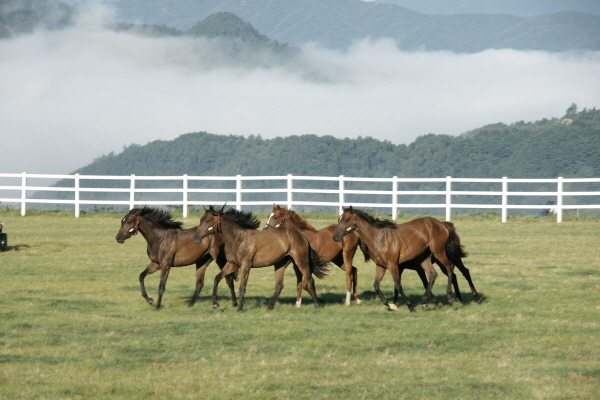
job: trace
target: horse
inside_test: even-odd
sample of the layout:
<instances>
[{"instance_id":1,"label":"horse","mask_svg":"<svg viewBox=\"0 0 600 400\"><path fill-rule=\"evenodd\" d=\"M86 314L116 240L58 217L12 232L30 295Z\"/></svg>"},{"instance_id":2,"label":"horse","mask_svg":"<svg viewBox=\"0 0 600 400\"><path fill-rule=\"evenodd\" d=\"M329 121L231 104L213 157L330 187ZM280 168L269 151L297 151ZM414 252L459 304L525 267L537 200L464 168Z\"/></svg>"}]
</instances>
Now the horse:
<instances>
[{"instance_id":1,"label":"horse","mask_svg":"<svg viewBox=\"0 0 600 400\"><path fill-rule=\"evenodd\" d=\"M221 271L215 278L213 290L213 307L217 309L219 305L216 299L216 292L219 282L223 277L239 269L241 274L239 290L239 299L238 312L243 310L245 292L250 269L273 265L275 269L275 293L269 304L267 309L273 309L283 288L283 281L285 268L289 263L289 258L293 259L302 276L302 280L298 285L298 290L305 289L311 295L316 309L320 306L312 278L312 274L322 279L328 272L328 264L321 261L314 250L312 250L307 239L296 229L292 227L263 231L259 231L238 225L233 217L227 213L223 213L223 206L219 211L210 205L201 219L194 235L194 239L198 244L208 235L219 235L225 244L224 250L227 262ZM300 307L301 303L296 302L296 306ZM240 210L235 213L245 213Z\"/></svg>"},{"instance_id":2,"label":"horse","mask_svg":"<svg viewBox=\"0 0 600 400\"><path fill-rule=\"evenodd\" d=\"M223 243L213 238L208 238L197 244L193 238L196 228L182 229L182 222L174 221L173 217L166 211L154 208L145 207L131 209L121 221L121 226L116 237L116 242L121 243L140 232L147 242L147 254L150 260L150 264L139 276L141 294L149 305L153 305L153 299L148 296L143 282L146 276L160 270L161 276L156 307L160 308L163 294L171 267L178 267L196 264L196 286L195 291L189 303L190 307L194 305L204 284L204 274L211 261L216 260L217 265L222 269L226 262L223 252ZM238 305L232 280L237 276L233 275L226 278L231 293L233 305ZM257 223L253 224L247 221L248 226L258 227Z\"/></svg>"},{"instance_id":3,"label":"horse","mask_svg":"<svg viewBox=\"0 0 600 400\"><path fill-rule=\"evenodd\" d=\"M399 265L411 260L420 264L429 278L428 284L422 300L422 307L426 308L437 274L432 264L433 256L445 269L448 276L447 295L449 304L455 303L452 294L453 268L452 261L466 256L453 225L449 223L445 224L434 218L428 217L421 218L402 224L396 224L392 221L377 219L361 210L350 208L343 208L333 239L339 241L346 234L355 231L369 249L369 255L376 264L375 290L382 301L390 310L397 310L396 304L390 304L380 290L380 282L387 268L392 276L395 286L395 290L399 292L411 312L415 311L410 301L402 290Z\"/></svg>"},{"instance_id":4,"label":"horse","mask_svg":"<svg viewBox=\"0 0 600 400\"><path fill-rule=\"evenodd\" d=\"M350 306L351 292L357 305L362 301L359 299L357 283L357 268L351 265L358 246L359 240L358 235L353 232L344 236L340 242L335 242L332 237L337 225L331 225L319 230L316 229L293 210L289 210L273 203L273 209L263 229L264 230L286 226L292 226L299 230L308 240L310 245L324 262L332 262L346 272L346 278L347 290L346 294L345 305ZM298 292L298 297L302 294Z\"/></svg>"},{"instance_id":5,"label":"horse","mask_svg":"<svg viewBox=\"0 0 600 400\"><path fill-rule=\"evenodd\" d=\"M482 303L483 299L479 295L473 284L470 272L463 263L461 257L455 257L449 254L449 257L456 267L457 267L468 282L471 288L472 294L478 303ZM428 282L426 274L420 263L415 260L411 260L398 265L400 277L405 269L415 270L418 274L425 289L427 288ZM463 301L455 274L454 273L452 281L456 297L461 303ZM364 242L360 242L359 244L364 256L366 262L370 261L369 250ZM440 266L442 272L446 275L448 274L439 261L432 256L432 262ZM451 222L441 221L441 223L448 226L449 228L454 226ZM395 289L393 303L396 303L398 296L398 291ZM456 233L455 242L460 244L460 237ZM436 305L437 301L432 292L431 297Z\"/></svg>"}]
</instances>

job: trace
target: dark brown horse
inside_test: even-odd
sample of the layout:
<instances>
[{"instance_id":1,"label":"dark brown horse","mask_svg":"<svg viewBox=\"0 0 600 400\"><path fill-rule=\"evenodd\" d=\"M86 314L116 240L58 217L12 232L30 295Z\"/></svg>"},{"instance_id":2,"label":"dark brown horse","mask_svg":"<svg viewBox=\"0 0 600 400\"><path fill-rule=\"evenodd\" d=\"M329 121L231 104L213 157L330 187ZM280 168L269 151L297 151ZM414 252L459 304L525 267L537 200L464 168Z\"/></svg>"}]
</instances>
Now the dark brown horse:
<instances>
[{"instance_id":1,"label":"dark brown horse","mask_svg":"<svg viewBox=\"0 0 600 400\"><path fill-rule=\"evenodd\" d=\"M456 252L447 253L448 257L459 270L468 282L475 300L480 304L483 300L479 295L473 284L470 272L463 263L462 258L457 255ZM411 260L398 265L400 277L405 269L415 270L418 274L425 289L427 288L428 284L427 275L418 260ZM453 285L457 299L461 302L463 301L455 273L453 276ZM370 261L369 250L365 243L360 241L361 252L362 250L366 262ZM443 273L446 275L448 274L439 261L432 256L432 262L438 265ZM441 221L441 223L447 225L450 230L454 226L451 222ZM456 244L460 245L460 238L457 233L454 239ZM397 290L394 291L394 304L396 303L398 296ZM437 306L437 300L432 292L431 298ZM466 253L462 253L466 256Z\"/></svg>"},{"instance_id":2,"label":"dark brown horse","mask_svg":"<svg viewBox=\"0 0 600 400\"><path fill-rule=\"evenodd\" d=\"M320 306L318 300L312 277L313 272L319 279L327 274L327 264L322 262L310 247L308 241L297 229L290 227L265 231L259 231L238 225L231 216L211 206L200 220L194 239L198 244L208 235L219 235L225 244L225 254L227 262L220 273L216 276L213 291L213 307L219 307L216 298L216 291L221 278L239 269L241 273L238 311L243 310L244 298L250 269L275 265L275 293L269 304L268 309L273 308L282 290L285 268L289 263L291 257L303 278L297 290L306 289L313 299L316 308Z\"/></svg>"},{"instance_id":3,"label":"dark brown horse","mask_svg":"<svg viewBox=\"0 0 600 400\"><path fill-rule=\"evenodd\" d=\"M160 307L168 276L171 268L196 264L196 286L195 291L190 301L190 306L195 303L204 284L205 271L212 260L215 259L219 268L223 268L226 262L223 252L223 244L213 238L208 238L200 243L195 243L193 238L196 228L186 229L181 228L182 223L174 220L168 212L154 208L145 207L132 209L121 221L121 226L116 237L117 242L121 243L140 232L147 242L147 254L151 262L145 270L140 274L139 279L142 297L152 306L154 300L148 297L144 284L144 280L146 276L160 270L161 276L156 307ZM230 289L234 307L237 303L233 283L234 275L227 277L227 283ZM258 227L257 221L254 227Z\"/></svg>"},{"instance_id":4,"label":"dark brown horse","mask_svg":"<svg viewBox=\"0 0 600 400\"><path fill-rule=\"evenodd\" d=\"M315 229L313 226L302 218L294 211L283 208L276 204L273 204L273 209L266 223L264 230L286 226L292 226L299 230L308 240L311 246L317 253L321 259L326 262L332 262L346 272L346 279L347 289L345 305L350 305L351 292L358 305L361 301L358 296L357 277L357 270L352 263L359 241L358 235L353 232L344 236L342 240L338 242L334 241L332 237L337 225L331 225L320 230ZM302 294L298 292L298 297Z\"/></svg>"},{"instance_id":5,"label":"dark brown horse","mask_svg":"<svg viewBox=\"0 0 600 400\"><path fill-rule=\"evenodd\" d=\"M398 266L411 260L420 264L427 274L429 281L422 302L424 309L427 305L437 274L432 265L432 255L445 269L448 276L447 295L449 304L453 304L454 300L452 293L453 267L451 259L466 257L452 224L445 224L433 218L427 217L418 219L402 224L397 224L388 220L380 220L375 218L363 211L350 208L344 208L339 220L336 232L333 236L334 240L340 240L345 234L355 231L368 248L369 257L376 263L376 275L374 287L382 302L391 309L396 309L396 305L388 303L380 288L380 282L387 268L392 276L396 290L400 293L410 311L414 312L411 302L402 290L400 272Z\"/></svg>"}]
</instances>

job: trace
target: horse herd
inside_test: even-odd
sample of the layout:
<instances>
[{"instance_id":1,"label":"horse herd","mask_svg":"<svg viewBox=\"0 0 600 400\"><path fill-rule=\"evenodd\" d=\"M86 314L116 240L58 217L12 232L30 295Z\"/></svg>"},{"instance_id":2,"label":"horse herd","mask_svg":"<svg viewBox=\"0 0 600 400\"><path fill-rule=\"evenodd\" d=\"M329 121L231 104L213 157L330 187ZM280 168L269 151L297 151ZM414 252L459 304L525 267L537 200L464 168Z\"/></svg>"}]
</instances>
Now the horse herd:
<instances>
[{"instance_id":1,"label":"horse herd","mask_svg":"<svg viewBox=\"0 0 600 400\"><path fill-rule=\"evenodd\" d=\"M322 301L317 295L313 275L321 279L329 273L330 262L345 270L347 288L345 304L350 305L351 297L360 304L357 281L357 269L351 264L359 246L366 260L373 260L376 265L374 288L384 305L391 310L398 309L395 304L399 293L412 313L415 309L401 287L401 276L404 269L412 269L418 273L425 289L421 307L426 308L430 298L436 306L438 302L431 290L438 275L432 264L437 264L448 278L447 289L448 304L453 304L452 286L458 299L462 301L454 270L455 265L468 282L474 298L479 304L483 300L475 289L469 271L461 260L466 256L453 224L428 217L420 218L399 225L389 220L380 220L359 209L344 208L337 224L318 230L292 210L273 204L273 209L263 230L258 230L260 222L254 214L223 206L219 209L212 206L206 209L197 227L182 230L182 222L175 221L169 212L156 208L133 208L123 218L116 239L119 244L140 232L147 242L147 254L151 262L139 277L141 294L151 306L154 302L147 294L144 283L145 276L160 270L161 274L156 305L159 309L171 267L196 264L196 287L189 304L195 303L203 287L206 268L214 260L221 271L215 276L212 296L213 308L219 307L217 294L219 281L224 277L230 289L233 306L242 311L250 268L275 267L275 292L267 308L274 308L283 287L284 273L287 266L292 262L297 279L296 307L301 307L302 290L307 290L317 308ZM380 283L387 269L394 280L395 289L393 302L389 302L380 289ZM233 282L240 274L239 304Z\"/></svg>"}]
</instances>

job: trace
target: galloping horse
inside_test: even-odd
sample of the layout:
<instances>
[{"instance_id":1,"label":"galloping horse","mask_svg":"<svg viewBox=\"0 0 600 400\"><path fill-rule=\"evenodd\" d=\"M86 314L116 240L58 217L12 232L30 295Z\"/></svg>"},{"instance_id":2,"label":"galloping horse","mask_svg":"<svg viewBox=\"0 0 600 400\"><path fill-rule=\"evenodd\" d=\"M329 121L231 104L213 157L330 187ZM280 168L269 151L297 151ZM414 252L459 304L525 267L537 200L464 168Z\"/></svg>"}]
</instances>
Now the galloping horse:
<instances>
[{"instance_id":1,"label":"galloping horse","mask_svg":"<svg viewBox=\"0 0 600 400\"><path fill-rule=\"evenodd\" d=\"M193 238L198 244L208 235L219 235L225 244L225 254L227 262L220 273L216 276L213 291L213 307L217 308L216 293L219 281L225 276L240 269L241 273L238 311L243 310L244 298L250 269L275 265L275 293L269 304L268 309L273 308L282 290L285 268L289 263L289 257L293 259L303 278L298 286L298 290L306 289L313 299L315 307L319 308L319 304L311 273L322 279L327 273L327 264L322 262L310 247L308 241L297 229L290 227L265 231L259 231L238 225L227 213L222 213L223 209L217 211L211 205L200 220L199 225ZM296 303L297 308L301 305Z\"/></svg>"},{"instance_id":2,"label":"galloping horse","mask_svg":"<svg viewBox=\"0 0 600 400\"><path fill-rule=\"evenodd\" d=\"M222 269L226 262L223 252L223 243L213 238L208 238L197 244L193 238L196 228L186 229L181 228L182 222L174 221L172 216L168 212L154 208L145 207L132 209L121 221L121 226L116 237L116 242L121 243L140 232L147 241L147 254L151 262L145 270L140 274L139 279L142 297L152 306L154 300L148 297L144 284L144 280L146 276L160 270L161 276L156 307L160 308L162 298L170 268L196 264L196 289L189 303L190 307L195 303L204 284L204 277L206 269L214 258L218 266ZM232 275L226 278L231 292L233 306L237 305ZM249 227L258 227L258 221L245 221Z\"/></svg>"},{"instance_id":3,"label":"galloping horse","mask_svg":"<svg viewBox=\"0 0 600 400\"><path fill-rule=\"evenodd\" d=\"M361 302L358 295L357 280L357 268L351 265L359 242L358 235L353 232L344 236L340 242L333 241L332 236L336 229L336 225L331 225L320 230L315 229L312 225L303 219L294 211L283 208L276 204L273 204L273 210L269 217L265 226L264 230L286 226L292 226L299 230L308 240L311 246L317 253L322 260L326 262L332 262L346 272L346 279L347 289L345 305L349 306L350 302L351 290L357 305Z\"/></svg>"},{"instance_id":4,"label":"galloping horse","mask_svg":"<svg viewBox=\"0 0 600 400\"><path fill-rule=\"evenodd\" d=\"M421 303L425 308L437 275L432 265L432 255L445 268L448 276L447 295L449 304L453 304L454 300L452 293L453 267L451 259L456 260L466 256L452 224L445 224L431 217L420 218L403 224L397 224L388 220L380 220L375 218L363 211L350 208L343 208L333 240L339 240L348 233L355 231L369 249L369 255L377 265L374 287L382 302L390 309L395 310L396 306L388 302L380 289L380 282L387 268L391 273L396 289L403 298L410 311L414 312L411 302L403 292L400 279L399 265L410 260L420 263L430 279Z\"/></svg>"}]
</instances>

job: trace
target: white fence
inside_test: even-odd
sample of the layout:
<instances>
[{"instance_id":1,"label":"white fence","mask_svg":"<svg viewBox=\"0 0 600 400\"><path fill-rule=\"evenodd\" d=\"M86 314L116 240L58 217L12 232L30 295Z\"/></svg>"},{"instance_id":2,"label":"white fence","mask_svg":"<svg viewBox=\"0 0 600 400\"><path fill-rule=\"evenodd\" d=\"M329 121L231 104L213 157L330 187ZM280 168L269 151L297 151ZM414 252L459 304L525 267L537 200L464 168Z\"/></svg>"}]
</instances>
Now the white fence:
<instances>
[{"instance_id":1,"label":"white fence","mask_svg":"<svg viewBox=\"0 0 600 400\"><path fill-rule=\"evenodd\" d=\"M556 215L557 222L562 222L564 211L568 209L600 209L600 200L593 204L570 204L563 200L575 196L600 196L600 178L574 179L509 179L505 177L500 179L442 178L372 178L295 176L238 176L232 177L202 176L117 176L18 174L0 173L0 194L13 193L13 197L0 197L2 203L21 204L21 215L25 216L28 204L65 204L74 206L75 217L79 217L82 205L127 206L132 209L137 205L155 205L182 206L184 218L188 216L188 207L213 204L222 204L224 200L190 200L194 193L221 195L228 194L232 198L226 202L240 210L245 206L270 206L275 202L291 208L302 206L323 207L340 207L351 205L357 208L391 208L392 219L396 218L401 209L445 209L445 219L450 221L453 209L501 209L502 222L506 222L509 209L552 210ZM514 196L535 196L545 200L549 199L555 204L510 204L509 199ZM416 203L398 202L399 196L415 196L442 197L445 201L435 203ZM509 186L532 183L555 187L553 191L509 191ZM81 199L83 192L88 198L93 193L125 193L129 200ZM165 193L176 194L180 200L140 200L136 194ZM152 187L138 188L135 184L146 181L177 181L179 188ZM85 187L82 182L100 180L126 182L126 187ZM401 190L400 185L417 183L442 185L443 190ZM72 199L52 199L27 196L31 193L49 192L70 192ZM335 189L296 188L301 181L328 181ZM243 199L252 193L284 194L284 200L273 199L253 201ZM230 188L192 188L191 182L229 182ZM458 186L465 183L472 184L491 184L497 186L498 190L459 190ZM388 188L384 190L364 190L346 189L353 183L375 183ZM61 187L29 184L33 181L37 182L53 180L72 181L72 187ZM282 187L272 188L244 188L244 184L249 181L279 183ZM385 198L385 202L348 202L353 195L375 195L378 199ZM334 197L335 201L294 200L297 194L306 194L302 197L327 194ZM562 188L566 185L586 184L593 190L566 191ZM477 197L487 200L479 203L452 202L453 198L459 200L464 196ZM13 184L2 184L12 180Z\"/></svg>"}]
</instances>

